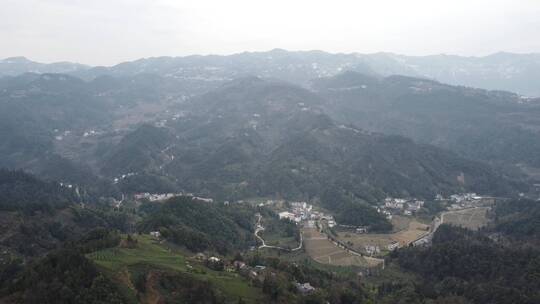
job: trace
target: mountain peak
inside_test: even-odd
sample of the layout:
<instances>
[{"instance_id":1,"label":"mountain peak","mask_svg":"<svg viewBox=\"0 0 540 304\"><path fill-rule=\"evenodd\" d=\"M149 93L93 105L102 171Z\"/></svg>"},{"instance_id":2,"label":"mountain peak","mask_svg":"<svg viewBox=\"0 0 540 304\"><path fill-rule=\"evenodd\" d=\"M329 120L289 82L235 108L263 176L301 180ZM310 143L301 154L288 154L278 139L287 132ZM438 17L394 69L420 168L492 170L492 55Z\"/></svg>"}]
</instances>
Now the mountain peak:
<instances>
[{"instance_id":1,"label":"mountain peak","mask_svg":"<svg viewBox=\"0 0 540 304\"><path fill-rule=\"evenodd\" d=\"M16 56L14 57L9 57L2 60L0 60L0 62L5 63L26 63L33 62L27 58L23 56Z\"/></svg>"}]
</instances>

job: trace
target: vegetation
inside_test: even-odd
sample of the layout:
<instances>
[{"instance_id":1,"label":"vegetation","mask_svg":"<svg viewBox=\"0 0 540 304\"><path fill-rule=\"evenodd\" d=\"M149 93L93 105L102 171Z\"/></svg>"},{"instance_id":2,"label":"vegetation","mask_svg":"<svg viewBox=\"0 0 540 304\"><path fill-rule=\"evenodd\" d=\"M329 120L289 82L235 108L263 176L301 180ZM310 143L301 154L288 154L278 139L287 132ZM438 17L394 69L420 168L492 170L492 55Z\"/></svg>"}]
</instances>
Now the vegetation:
<instances>
[{"instance_id":1,"label":"vegetation","mask_svg":"<svg viewBox=\"0 0 540 304\"><path fill-rule=\"evenodd\" d=\"M518 200L513 200L497 203L495 210L495 217L496 230L517 239L524 239L540 241L540 203L537 201L526 199L522 199Z\"/></svg>"},{"instance_id":2,"label":"vegetation","mask_svg":"<svg viewBox=\"0 0 540 304\"><path fill-rule=\"evenodd\" d=\"M128 298L139 297L139 299L147 293L146 286L162 291L158 293L171 300L190 303L223 303L224 299L235 300L242 298L247 302L253 303L260 295L257 290L249 286L246 281L239 277L219 271L215 271L205 267L190 259L181 252L159 244L150 237L142 236L134 236L138 243L133 247L115 247L91 253L87 255L91 260L104 269L105 273L115 277L119 275L125 276L127 270L136 289L124 292ZM118 284L127 284L124 280ZM145 282L151 282L150 287Z\"/></svg>"},{"instance_id":3,"label":"vegetation","mask_svg":"<svg viewBox=\"0 0 540 304\"><path fill-rule=\"evenodd\" d=\"M101 274L94 264L83 256L78 248L74 247L62 249L51 253L44 258L36 261L27 266L21 271L17 273L12 272L10 277L6 277L6 272L1 273L6 280L2 280L0 295L14 303L96 303L127 303L115 286L110 280Z\"/></svg>"},{"instance_id":4,"label":"vegetation","mask_svg":"<svg viewBox=\"0 0 540 304\"><path fill-rule=\"evenodd\" d=\"M380 232L389 232L392 228L392 224L372 206L360 200L352 198L351 195L347 195L333 188L328 188L321 198L321 204L325 207L334 210L335 214L335 218L338 223L346 225L359 226L369 226L371 231Z\"/></svg>"},{"instance_id":5,"label":"vegetation","mask_svg":"<svg viewBox=\"0 0 540 304\"><path fill-rule=\"evenodd\" d=\"M525 247L504 247L479 233L462 228L442 224L434 236L432 246L424 248L407 248L391 254L405 270L420 274L421 280L416 286L406 286L398 289L397 294L406 293L410 299L410 303L419 302L425 299L441 300L442 297L448 301L454 297L460 297L462 302L483 303L535 303L540 299L539 288L540 262L538 250Z\"/></svg>"},{"instance_id":6,"label":"vegetation","mask_svg":"<svg viewBox=\"0 0 540 304\"><path fill-rule=\"evenodd\" d=\"M66 207L76 200L75 194L72 190L65 188L54 182L46 182L38 179L33 176L20 171L11 171L0 168L0 211L23 211L27 213L31 213L37 211L41 211L52 212L56 209L60 209Z\"/></svg>"},{"instance_id":7,"label":"vegetation","mask_svg":"<svg viewBox=\"0 0 540 304\"><path fill-rule=\"evenodd\" d=\"M190 197L175 197L160 205L149 203L141 207L141 211L145 213L145 218L137 225L140 232L160 231L163 237L175 243L193 251L200 251L214 249L224 254L235 248L245 248L249 244L254 243L252 234L255 209L248 206L233 205L227 206L215 203L210 203L194 200Z\"/></svg>"},{"instance_id":8,"label":"vegetation","mask_svg":"<svg viewBox=\"0 0 540 304\"><path fill-rule=\"evenodd\" d=\"M525 104L519 101L519 95L497 91L488 91L464 87L452 86L429 80L400 76L392 76L383 78L351 72L347 72L336 76L315 81L315 87L320 94L335 102L327 105L326 109L334 118L345 123L351 122L362 128L376 132L402 135L420 142L432 144L456 152L465 157L492 162L523 163L538 167L540 163L540 158L536 152L540 147L540 141L536 127L539 108L537 103Z\"/></svg>"}]
</instances>

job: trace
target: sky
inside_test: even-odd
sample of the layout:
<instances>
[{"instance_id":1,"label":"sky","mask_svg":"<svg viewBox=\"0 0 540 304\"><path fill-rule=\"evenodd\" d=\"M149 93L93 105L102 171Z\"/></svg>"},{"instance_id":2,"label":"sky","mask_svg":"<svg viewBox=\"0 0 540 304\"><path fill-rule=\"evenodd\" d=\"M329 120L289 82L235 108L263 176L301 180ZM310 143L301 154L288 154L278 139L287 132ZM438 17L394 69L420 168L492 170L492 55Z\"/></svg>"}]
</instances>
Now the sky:
<instances>
[{"instance_id":1,"label":"sky","mask_svg":"<svg viewBox=\"0 0 540 304\"><path fill-rule=\"evenodd\" d=\"M390 52L408 55L453 54L471 56L482 56L501 51L524 53L540 53L540 0L354 0L350 1L338 0L325 1L313 0L214 0L0 0L0 58L19 56L42 62L71 61L94 65L109 65L145 57L166 56L182 56L194 54L229 54L247 51L265 51L276 48L291 50L320 50L337 53L361 53Z\"/></svg>"}]
</instances>

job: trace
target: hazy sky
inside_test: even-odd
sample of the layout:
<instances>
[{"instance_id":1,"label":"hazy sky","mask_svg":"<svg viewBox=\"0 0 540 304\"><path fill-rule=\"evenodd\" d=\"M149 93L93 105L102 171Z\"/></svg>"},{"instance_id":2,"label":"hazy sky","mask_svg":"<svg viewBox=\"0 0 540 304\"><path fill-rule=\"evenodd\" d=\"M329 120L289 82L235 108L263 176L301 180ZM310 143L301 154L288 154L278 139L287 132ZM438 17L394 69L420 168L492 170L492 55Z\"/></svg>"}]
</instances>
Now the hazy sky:
<instances>
[{"instance_id":1,"label":"hazy sky","mask_svg":"<svg viewBox=\"0 0 540 304\"><path fill-rule=\"evenodd\" d=\"M527 53L540 51L540 0L353 0L349 1L285 0L223 0L219 1L195 0L0 0L0 57L24 56L37 61L47 62L67 60L96 65L107 65L143 57L160 56L178 56L194 54L227 54L245 51L260 51L278 48L293 50L319 49L331 52L354 52L367 53L383 51L414 55L421 55L441 53L467 55L484 55L500 51Z\"/></svg>"}]
</instances>

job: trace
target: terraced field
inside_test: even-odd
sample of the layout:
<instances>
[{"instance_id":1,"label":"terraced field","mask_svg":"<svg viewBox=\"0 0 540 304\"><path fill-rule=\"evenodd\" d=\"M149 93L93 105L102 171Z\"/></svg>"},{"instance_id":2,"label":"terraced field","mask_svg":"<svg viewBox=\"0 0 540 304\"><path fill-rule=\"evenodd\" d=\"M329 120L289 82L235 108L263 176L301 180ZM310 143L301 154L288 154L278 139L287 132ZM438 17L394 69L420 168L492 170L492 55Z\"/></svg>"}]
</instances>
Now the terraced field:
<instances>
[{"instance_id":1,"label":"terraced field","mask_svg":"<svg viewBox=\"0 0 540 304\"><path fill-rule=\"evenodd\" d=\"M256 303L260 298L260 290L253 287L242 277L235 273L220 272L211 270L201 265L195 263L191 263L192 269L188 269L186 262L190 259L178 251L169 249L164 245L160 244L148 236L136 236L137 244L135 248L123 248L119 247L107 249L88 254L87 256L103 269L106 274L122 285L123 289L133 297L135 292L130 281L130 272L142 265L148 265L157 269L161 269L186 273L200 279L207 280L212 283L226 294L228 298L235 299L241 298L248 303Z\"/></svg>"}]
</instances>

